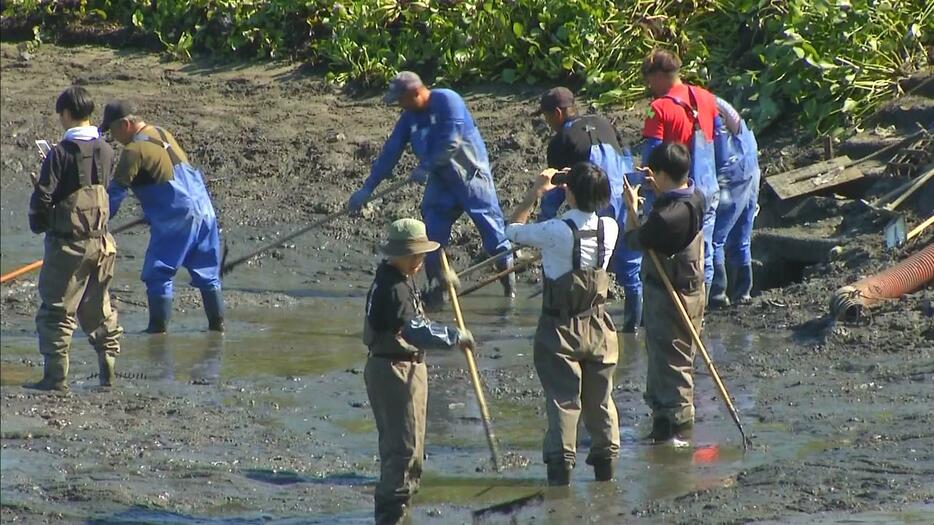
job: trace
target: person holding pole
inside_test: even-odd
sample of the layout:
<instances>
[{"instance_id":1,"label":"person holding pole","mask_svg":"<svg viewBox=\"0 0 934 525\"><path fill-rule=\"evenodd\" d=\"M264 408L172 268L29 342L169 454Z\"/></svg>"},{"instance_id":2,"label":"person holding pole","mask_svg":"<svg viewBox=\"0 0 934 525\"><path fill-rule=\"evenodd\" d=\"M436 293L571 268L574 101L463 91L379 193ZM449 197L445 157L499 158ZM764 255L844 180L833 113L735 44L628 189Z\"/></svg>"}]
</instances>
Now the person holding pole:
<instances>
[{"instance_id":1,"label":"person holding pole","mask_svg":"<svg viewBox=\"0 0 934 525\"><path fill-rule=\"evenodd\" d=\"M39 349L44 358L43 378L39 381L24 386L41 390L68 390L69 349L74 330L79 323L98 355L100 386L112 386L115 380L115 357L120 351L120 338L123 332L117 321L117 313L111 308L109 288L115 272L116 244L108 229L110 215L106 188L111 176L114 152L88 120L95 107L90 95L83 87L71 87L62 92L56 102L56 112L66 131L61 141L51 149L43 161L29 205L29 225L33 233L45 233L44 258L37 287L41 302L36 318Z\"/></svg>"},{"instance_id":2,"label":"person holding pole","mask_svg":"<svg viewBox=\"0 0 934 525\"><path fill-rule=\"evenodd\" d=\"M425 315L421 299L413 279L422 266L427 254L438 250L441 244L428 240L424 223L414 219L399 219L388 226L388 239L380 248L388 258L381 262L367 296L363 340L369 350L363 377L379 435L380 477L375 490L375 519L377 524L395 524L402 520L412 497L418 490L423 465L427 398L427 369L424 363L426 349L470 348L474 340L468 330L460 330L430 321Z\"/></svg>"},{"instance_id":3,"label":"person holding pole","mask_svg":"<svg viewBox=\"0 0 934 525\"><path fill-rule=\"evenodd\" d=\"M706 302L704 279L704 245L703 228L706 203L704 196L689 177L691 157L687 147L679 143L665 142L653 149L648 158L645 181L655 193L654 206L643 224L638 223L638 187L626 187L624 194L630 216L623 239L631 249L654 251L660 259L663 270L680 296L685 310L696 331L700 330ZM693 364L696 347L692 336L664 284L664 278L653 263L642 266L644 285L645 331L648 367L644 397L653 414L652 432L646 437L658 442L687 438L694 421L693 395L694 391Z\"/></svg>"},{"instance_id":4,"label":"person holding pole","mask_svg":"<svg viewBox=\"0 0 934 525\"><path fill-rule=\"evenodd\" d=\"M541 313L533 344L533 361L545 394L548 427L544 438L543 451L549 485L565 486L570 484L570 473L576 462L578 423L581 415L593 441L586 462L593 466L596 481L610 481L613 477L614 463L619 454L620 439L617 410L612 396L614 375L619 353L615 326L606 307L610 278L606 270L617 243L619 228L614 217L600 217L597 213L610 200L610 184L605 171L588 162L578 162L565 172L547 169L541 173L513 214L505 232L511 241L540 248L545 279ZM564 189L570 210L558 217L534 224L526 224L535 204L547 192L559 187ZM557 184L554 179L557 173L565 181Z\"/></svg>"},{"instance_id":5,"label":"person holding pole","mask_svg":"<svg viewBox=\"0 0 934 525\"><path fill-rule=\"evenodd\" d=\"M444 246L449 242L453 223L466 212L476 226L488 255L504 254L496 263L497 270L503 270L512 265L510 246L504 233L504 220L496 191L485 144L462 97L450 89L429 89L415 72L402 71L393 78L384 100L402 107L401 115L362 187L353 193L348 202L351 211L360 210L381 182L391 175L408 143L420 161L409 180L426 185L421 207L429 238ZM430 310L437 310L443 305L446 286L438 252L427 255L426 272L431 285L425 299ZM511 273L501 279L505 296L515 298L516 276Z\"/></svg>"}]
</instances>

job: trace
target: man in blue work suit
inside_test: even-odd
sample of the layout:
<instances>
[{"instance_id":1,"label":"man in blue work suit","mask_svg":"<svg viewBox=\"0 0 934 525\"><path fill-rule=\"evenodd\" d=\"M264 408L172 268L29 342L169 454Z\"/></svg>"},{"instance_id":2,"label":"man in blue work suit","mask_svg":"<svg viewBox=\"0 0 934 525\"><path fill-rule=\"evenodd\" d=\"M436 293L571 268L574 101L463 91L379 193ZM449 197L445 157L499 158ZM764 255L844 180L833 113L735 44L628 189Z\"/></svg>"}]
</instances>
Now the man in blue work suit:
<instances>
[{"instance_id":1,"label":"man in blue work suit","mask_svg":"<svg viewBox=\"0 0 934 525\"><path fill-rule=\"evenodd\" d=\"M756 138L735 109L728 103L717 96L716 103L721 122L715 134L715 148L718 180L720 195L713 235L713 250L714 274L710 292L709 304L714 307L730 306L731 299L735 304L749 302L753 281L751 258L751 234L756 213L760 176Z\"/></svg>"},{"instance_id":2,"label":"man in blue work suit","mask_svg":"<svg viewBox=\"0 0 934 525\"><path fill-rule=\"evenodd\" d=\"M623 177L635 171L630 151L620 144L615 127L608 119L599 115L579 115L573 94L568 88L558 87L548 91L541 97L538 109L532 114L541 114L555 134L549 142L547 153L548 167L558 170L571 167L580 162L589 162L601 168L607 175L610 185L610 200L607 207L599 211L598 215L616 219L621 231L625 229L626 209L622 202L623 188ZM632 333L641 325L642 309L641 252L629 249L621 241L616 247L609 267L615 274L617 283L625 289L624 316L621 332ZM543 221L554 218L565 199L565 189L557 188L546 193L542 200L538 220Z\"/></svg>"},{"instance_id":3,"label":"man in blue work suit","mask_svg":"<svg viewBox=\"0 0 934 525\"><path fill-rule=\"evenodd\" d=\"M210 331L223 331L223 305L220 276L221 249L216 215L200 171L190 164L186 154L167 130L147 124L137 115L134 106L126 101L115 101L106 105L100 130L111 134L124 148L108 189L111 218L116 215L130 189L140 201L145 219L150 226L150 240L140 277L146 284L149 309L148 333L165 333L172 309L174 275L180 266L186 267L192 279L191 284L200 290Z\"/></svg>"},{"instance_id":4,"label":"man in blue work suit","mask_svg":"<svg viewBox=\"0 0 934 525\"><path fill-rule=\"evenodd\" d=\"M409 180L427 184L421 206L428 238L445 246L449 241L453 224L465 211L479 230L485 251L491 255L510 251L510 244L506 238L504 220L496 192L485 145L472 117L460 95L448 89L428 89L416 73L405 71L394 76L384 100L388 103L397 103L403 110L399 119L363 186L349 198L349 209L358 211L367 201L380 182L390 176L408 142L419 161ZM425 301L429 309L436 309L443 305L445 284L441 270L439 251L427 255L425 267L431 286ZM501 280L506 297L515 297L515 275L511 273ZM512 264L512 255L505 255L496 265L500 271Z\"/></svg>"}]
</instances>

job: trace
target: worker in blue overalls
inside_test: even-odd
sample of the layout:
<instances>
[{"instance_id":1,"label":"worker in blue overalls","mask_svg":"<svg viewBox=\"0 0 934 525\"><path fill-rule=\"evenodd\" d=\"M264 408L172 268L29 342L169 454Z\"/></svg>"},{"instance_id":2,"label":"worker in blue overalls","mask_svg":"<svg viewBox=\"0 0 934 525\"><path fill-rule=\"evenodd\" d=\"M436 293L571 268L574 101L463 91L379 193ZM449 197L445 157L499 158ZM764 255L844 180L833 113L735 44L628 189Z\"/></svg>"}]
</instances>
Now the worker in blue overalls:
<instances>
[{"instance_id":1,"label":"worker in blue overalls","mask_svg":"<svg viewBox=\"0 0 934 525\"><path fill-rule=\"evenodd\" d=\"M223 304L220 275L221 253L217 218L201 172L190 164L186 154L168 131L148 124L141 119L130 101L116 101L106 104L100 129L125 146L108 189L111 218L116 215L130 189L139 199L145 219L150 227L150 241L146 253L141 276L146 285L149 311L148 333L165 333L171 316L173 297L173 279L179 267L184 265L191 277L191 284L200 290L210 331L223 331Z\"/></svg>"},{"instance_id":2,"label":"worker in blue overalls","mask_svg":"<svg viewBox=\"0 0 934 525\"><path fill-rule=\"evenodd\" d=\"M368 200L380 182L391 175L408 142L419 161L409 180L427 184L421 206L428 238L444 246L448 244L454 223L465 211L477 227L485 250L490 256L504 252L503 258L497 262L497 270L503 270L511 265L510 244L506 238L504 220L496 192L485 144L461 96L449 89L428 89L416 73L405 71L394 76L384 101L397 104L404 110L364 183L349 199L349 209L358 211ZM437 309L443 304L446 278L441 272L439 251L427 255L425 269L431 286L424 300L428 309ZM501 280L506 297L515 297L515 275L511 273Z\"/></svg>"},{"instance_id":3,"label":"worker in blue overalls","mask_svg":"<svg viewBox=\"0 0 934 525\"><path fill-rule=\"evenodd\" d=\"M753 283L751 248L751 234L756 213L760 176L758 160L758 148L755 136L738 113L729 103L718 97L716 103L721 123L716 131L715 147L718 181L720 193L713 236L713 250L714 274L710 292L709 303L711 307L726 307L733 303L744 303L749 301Z\"/></svg>"},{"instance_id":4,"label":"worker in blue overalls","mask_svg":"<svg viewBox=\"0 0 934 525\"><path fill-rule=\"evenodd\" d=\"M623 177L635 171L630 151L621 145L615 128L609 120L599 115L580 115L576 107L574 95L568 88L558 87L548 91L541 97L538 109L532 114L541 114L555 134L549 142L547 153L548 167L559 170L573 166L580 162L589 162L601 168L607 175L610 185L610 200L608 206L599 211L598 215L616 219L621 231L625 229L626 209L622 203L623 187ZM609 266L615 274L616 282L625 289L624 315L621 331L625 333L633 333L642 323L642 284L640 273L642 257L641 252L629 249L621 241L616 247ZM565 199L565 188L556 188L544 194L538 217L539 222L554 218Z\"/></svg>"}]
</instances>

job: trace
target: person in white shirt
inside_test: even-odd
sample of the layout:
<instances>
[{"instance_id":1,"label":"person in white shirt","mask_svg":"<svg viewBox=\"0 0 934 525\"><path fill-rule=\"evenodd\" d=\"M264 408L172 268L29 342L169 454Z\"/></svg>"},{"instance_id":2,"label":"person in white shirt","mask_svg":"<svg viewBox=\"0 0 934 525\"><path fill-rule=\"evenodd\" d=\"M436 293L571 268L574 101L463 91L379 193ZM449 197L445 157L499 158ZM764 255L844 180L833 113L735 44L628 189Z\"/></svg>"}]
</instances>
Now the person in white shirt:
<instances>
[{"instance_id":1,"label":"person in white shirt","mask_svg":"<svg viewBox=\"0 0 934 525\"><path fill-rule=\"evenodd\" d=\"M542 448L550 485L568 485L576 459L578 419L582 416L593 441L586 462L593 466L596 481L613 480L614 463L619 453L618 415L612 396L614 374L618 358L618 343L615 325L605 308L610 280L606 269L619 235L618 224L611 218L597 216L596 211L606 206L610 196L609 179L602 169L588 162L580 162L563 173L550 168L542 172L512 216L505 234L510 241L540 248L545 279L542 312L533 343L533 360L545 394L548 425ZM557 187L565 187L570 210L556 218L533 224L526 224L532 211L544 193ZM557 186L552 179L559 173L563 182Z\"/></svg>"}]
</instances>

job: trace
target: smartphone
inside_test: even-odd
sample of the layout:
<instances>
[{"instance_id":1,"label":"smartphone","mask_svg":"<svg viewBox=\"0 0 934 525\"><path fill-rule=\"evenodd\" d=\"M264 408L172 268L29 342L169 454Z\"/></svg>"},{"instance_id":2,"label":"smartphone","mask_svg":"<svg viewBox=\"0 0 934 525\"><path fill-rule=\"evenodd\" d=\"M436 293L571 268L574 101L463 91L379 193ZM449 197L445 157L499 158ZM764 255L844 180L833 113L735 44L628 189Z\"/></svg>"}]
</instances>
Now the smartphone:
<instances>
[{"instance_id":1,"label":"smartphone","mask_svg":"<svg viewBox=\"0 0 934 525\"><path fill-rule=\"evenodd\" d=\"M50 144L45 140L36 140L35 143L41 154L42 154L43 158L46 157L51 150Z\"/></svg>"}]
</instances>

